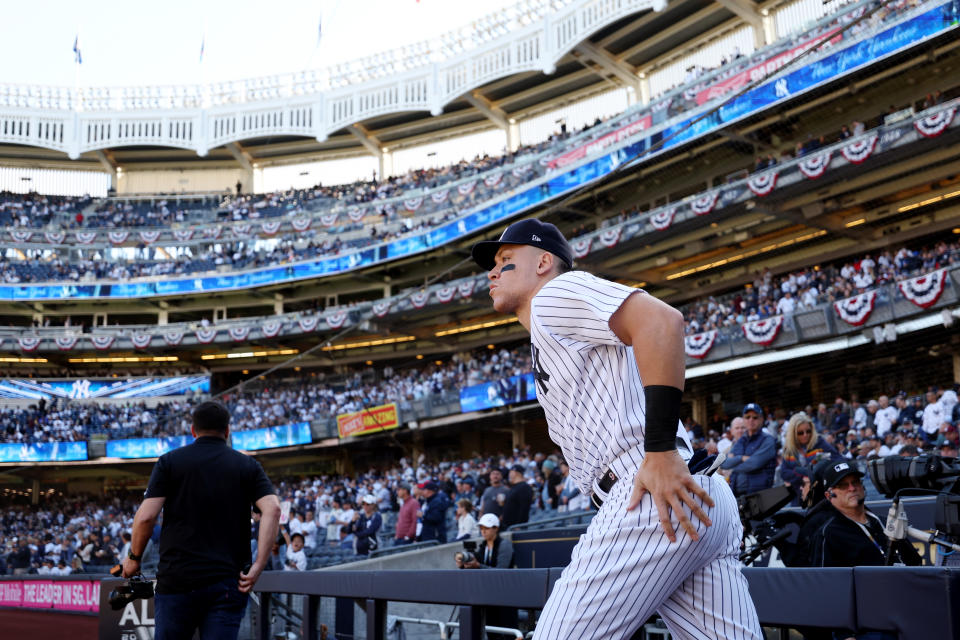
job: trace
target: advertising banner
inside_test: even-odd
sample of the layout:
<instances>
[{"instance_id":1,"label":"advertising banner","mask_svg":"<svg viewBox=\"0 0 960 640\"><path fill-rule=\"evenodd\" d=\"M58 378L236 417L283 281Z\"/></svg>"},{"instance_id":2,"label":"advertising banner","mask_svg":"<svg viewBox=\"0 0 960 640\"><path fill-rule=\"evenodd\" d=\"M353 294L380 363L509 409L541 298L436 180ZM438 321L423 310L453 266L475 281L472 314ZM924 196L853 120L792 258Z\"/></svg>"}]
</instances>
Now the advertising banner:
<instances>
[{"instance_id":1,"label":"advertising banner","mask_svg":"<svg viewBox=\"0 0 960 640\"><path fill-rule=\"evenodd\" d=\"M461 412L475 411L522 402L536 400L536 387L533 373L527 373L519 376L513 376L494 381L462 388L460 392Z\"/></svg>"},{"instance_id":2,"label":"advertising banner","mask_svg":"<svg viewBox=\"0 0 960 640\"><path fill-rule=\"evenodd\" d=\"M648 114L612 132L550 160L548 166L555 169L560 168L580 160L590 155L598 153L611 146L633 136L650 127L652 123L652 116Z\"/></svg>"},{"instance_id":3,"label":"advertising banner","mask_svg":"<svg viewBox=\"0 0 960 640\"><path fill-rule=\"evenodd\" d=\"M85 440L80 442L64 442L31 444L5 443L0 443L0 462L38 462L61 461L76 461L88 459L87 444Z\"/></svg>"},{"instance_id":4,"label":"advertising banner","mask_svg":"<svg viewBox=\"0 0 960 640\"><path fill-rule=\"evenodd\" d=\"M341 414L337 416L338 432L340 438L355 436L378 432L397 428L399 426L398 411L395 402L386 405L376 406L360 412Z\"/></svg>"},{"instance_id":5,"label":"advertising banner","mask_svg":"<svg viewBox=\"0 0 960 640\"><path fill-rule=\"evenodd\" d=\"M129 459L148 458L158 457L172 450L191 444L195 439L191 436L186 435L161 438L135 438L106 441L106 456L109 457Z\"/></svg>"},{"instance_id":6,"label":"advertising banner","mask_svg":"<svg viewBox=\"0 0 960 640\"><path fill-rule=\"evenodd\" d=\"M0 607L17 607L47 609L63 611L99 611L100 591L100 582L93 580L15 580L0 581Z\"/></svg>"},{"instance_id":7,"label":"advertising banner","mask_svg":"<svg viewBox=\"0 0 960 640\"><path fill-rule=\"evenodd\" d=\"M145 377L118 379L95 379L53 380L8 378L0 381L0 397L23 399L62 398L79 399L102 398L145 398L175 396L190 393L208 393L210 388L210 376L184 376L182 377L159 378Z\"/></svg>"},{"instance_id":8,"label":"advertising banner","mask_svg":"<svg viewBox=\"0 0 960 640\"><path fill-rule=\"evenodd\" d=\"M307 444L312 443L312 438L309 421L252 430L231 432L232 445L234 449L248 451Z\"/></svg>"}]
</instances>

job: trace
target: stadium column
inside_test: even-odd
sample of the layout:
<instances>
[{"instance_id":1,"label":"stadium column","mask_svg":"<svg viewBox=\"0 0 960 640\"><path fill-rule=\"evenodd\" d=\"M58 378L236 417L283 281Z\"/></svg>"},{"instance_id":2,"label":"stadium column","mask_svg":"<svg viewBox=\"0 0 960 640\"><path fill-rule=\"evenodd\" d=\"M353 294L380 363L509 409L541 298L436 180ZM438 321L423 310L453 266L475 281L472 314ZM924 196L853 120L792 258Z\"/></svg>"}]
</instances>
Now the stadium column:
<instances>
[{"instance_id":1,"label":"stadium column","mask_svg":"<svg viewBox=\"0 0 960 640\"><path fill-rule=\"evenodd\" d=\"M236 142L232 142L225 145L240 166L243 172L242 187L248 192L252 192L254 189L253 179L254 165L252 156Z\"/></svg>"},{"instance_id":2,"label":"stadium column","mask_svg":"<svg viewBox=\"0 0 960 640\"><path fill-rule=\"evenodd\" d=\"M953 376L953 380L960 381L960 353L952 353Z\"/></svg>"},{"instance_id":3,"label":"stadium column","mask_svg":"<svg viewBox=\"0 0 960 640\"><path fill-rule=\"evenodd\" d=\"M694 421L704 427L708 423L707 406L707 396L702 393L694 396L691 400L691 416Z\"/></svg>"},{"instance_id":4,"label":"stadium column","mask_svg":"<svg viewBox=\"0 0 960 640\"><path fill-rule=\"evenodd\" d=\"M40 491L40 482L38 479L34 479L32 482L31 505L38 505L39 501Z\"/></svg>"},{"instance_id":5,"label":"stadium column","mask_svg":"<svg viewBox=\"0 0 960 640\"><path fill-rule=\"evenodd\" d=\"M521 449L526 445L525 438L525 423L520 422L513 425L511 429L512 441L512 447L515 449Z\"/></svg>"},{"instance_id":6,"label":"stadium column","mask_svg":"<svg viewBox=\"0 0 960 640\"><path fill-rule=\"evenodd\" d=\"M717 2L742 19L753 28L755 46L759 48L771 42L766 39L766 31L762 15L755 2L751 0L719 0Z\"/></svg>"},{"instance_id":7,"label":"stadium column","mask_svg":"<svg viewBox=\"0 0 960 640\"><path fill-rule=\"evenodd\" d=\"M282 315L284 312L284 298L283 294L279 293L274 293L274 315Z\"/></svg>"},{"instance_id":8,"label":"stadium column","mask_svg":"<svg viewBox=\"0 0 960 640\"><path fill-rule=\"evenodd\" d=\"M505 132L507 148L511 151L515 151L519 145L519 126L514 118L509 117L507 113L501 108L489 100L478 91L473 91L464 95L465 100L474 107L484 116Z\"/></svg>"},{"instance_id":9,"label":"stadium column","mask_svg":"<svg viewBox=\"0 0 960 640\"><path fill-rule=\"evenodd\" d=\"M392 175L393 171L392 155L387 147L383 146L377 137L373 135L359 123L347 126L347 131L356 137L367 150L378 159L379 165L379 177L382 179L387 176Z\"/></svg>"}]
</instances>

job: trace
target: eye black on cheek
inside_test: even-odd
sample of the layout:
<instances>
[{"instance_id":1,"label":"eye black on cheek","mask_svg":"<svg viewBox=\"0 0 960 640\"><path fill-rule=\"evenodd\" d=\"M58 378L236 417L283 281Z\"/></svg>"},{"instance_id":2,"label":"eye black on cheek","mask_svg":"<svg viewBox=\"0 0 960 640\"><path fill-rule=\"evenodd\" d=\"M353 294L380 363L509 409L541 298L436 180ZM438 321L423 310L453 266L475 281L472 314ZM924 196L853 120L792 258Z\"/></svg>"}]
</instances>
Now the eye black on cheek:
<instances>
[{"instance_id":1,"label":"eye black on cheek","mask_svg":"<svg viewBox=\"0 0 960 640\"><path fill-rule=\"evenodd\" d=\"M500 271L501 274L507 271L511 270L516 269L516 265L511 263L508 263L503 266Z\"/></svg>"}]
</instances>

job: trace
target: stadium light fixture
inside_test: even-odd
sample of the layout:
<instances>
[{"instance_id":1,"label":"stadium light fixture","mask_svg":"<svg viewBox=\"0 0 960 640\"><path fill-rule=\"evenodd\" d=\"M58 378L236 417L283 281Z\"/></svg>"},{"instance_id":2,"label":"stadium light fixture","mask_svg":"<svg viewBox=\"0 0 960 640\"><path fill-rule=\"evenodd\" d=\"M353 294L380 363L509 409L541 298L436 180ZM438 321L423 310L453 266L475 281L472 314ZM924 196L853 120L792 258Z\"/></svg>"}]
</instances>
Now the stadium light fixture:
<instances>
[{"instance_id":1,"label":"stadium light fixture","mask_svg":"<svg viewBox=\"0 0 960 640\"><path fill-rule=\"evenodd\" d=\"M268 350L244 352L221 353L215 354L203 354L201 357L202 360L237 359L256 357L266 357L280 355L294 355L300 352L296 349L279 349L277 350Z\"/></svg>"},{"instance_id":2,"label":"stadium light fixture","mask_svg":"<svg viewBox=\"0 0 960 640\"><path fill-rule=\"evenodd\" d=\"M49 361L45 358L33 358L11 357L0 357L0 362L9 363L46 363Z\"/></svg>"},{"instance_id":3,"label":"stadium light fixture","mask_svg":"<svg viewBox=\"0 0 960 640\"><path fill-rule=\"evenodd\" d=\"M860 218L855 220L845 223L845 227L849 228L853 227L858 226L865 223L867 219L863 218Z\"/></svg>"},{"instance_id":4,"label":"stadium light fixture","mask_svg":"<svg viewBox=\"0 0 960 640\"><path fill-rule=\"evenodd\" d=\"M175 362L180 359L176 356L102 356L98 357L69 358L68 363L127 363L150 362Z\"/></svg>"},{"instance_id":5,"label":"stadium light fixture","mask_svg":"<svg viewBox=\"0 0 960 640\"><path fill-rule=\"evenodd\" d=\"M349 349L369 347L380 346L404 342L414 341L416 338L413 336L397 336L397 337L368 340L332 345L327 345L322 348L323 351L335 351Z\"/></svg>"},{"instance_id":6,"label":"stadium light fixture","mask_svg":"<svg viewBox=\"0 0 960 640\"><path fill-rule=\"evenodd\" d=\"M496 320L473 324L455 328L435 332L435 337L440 337L472 331L500 326L519 321L516 316L509 318Z\"/></svg>"}]
</instances>

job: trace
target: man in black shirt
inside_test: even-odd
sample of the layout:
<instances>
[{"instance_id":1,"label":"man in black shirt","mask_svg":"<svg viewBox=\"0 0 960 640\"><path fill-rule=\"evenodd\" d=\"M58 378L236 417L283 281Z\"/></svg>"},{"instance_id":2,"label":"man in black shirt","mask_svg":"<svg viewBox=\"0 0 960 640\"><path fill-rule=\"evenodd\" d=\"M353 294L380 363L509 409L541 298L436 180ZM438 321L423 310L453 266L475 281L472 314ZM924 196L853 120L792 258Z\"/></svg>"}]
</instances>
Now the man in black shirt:
<instances>
[{"instance_id":1,"label":"man in black shirt","mask_svg":"<svg viewBox=\"0 0 960 640\"><path fill-rule=\"evenodd\" d=\"M503 512L500 523L504 530L515 524L523 523L528 521L533 497L533 492L524 475L524 468L520 465L516 465L509 470L508 479L510 487L506 496L503 508Z\"/></svg>"},{"instance_id":2,"label":"man in black shirt","mask_svg":"<svg viewBox=\"0 0 960 640\"><path fill-rule=\"evenodd\" d=\"M123 577L129 577L139 572L140 560L161 509L164 513L161 531L155 607L155 640L189 640L198 628L202 639L236 640L249 593L266 565L278 530L280 510L278 499L259 462L227 446L230 415L224 406L216 402L204 402L194 410L192 432L196 439L194 443L161 456L154 467L144 499L134 519L133 536L128 557L123 560ZM249 540L251 509L254 504L261 511L258 556L245 574L243 568L250 564L251 552Z\"/></svg>"}]
</instances>

